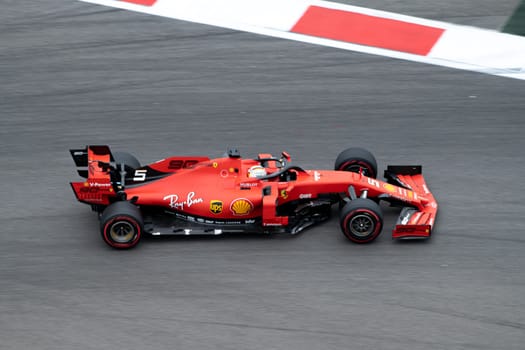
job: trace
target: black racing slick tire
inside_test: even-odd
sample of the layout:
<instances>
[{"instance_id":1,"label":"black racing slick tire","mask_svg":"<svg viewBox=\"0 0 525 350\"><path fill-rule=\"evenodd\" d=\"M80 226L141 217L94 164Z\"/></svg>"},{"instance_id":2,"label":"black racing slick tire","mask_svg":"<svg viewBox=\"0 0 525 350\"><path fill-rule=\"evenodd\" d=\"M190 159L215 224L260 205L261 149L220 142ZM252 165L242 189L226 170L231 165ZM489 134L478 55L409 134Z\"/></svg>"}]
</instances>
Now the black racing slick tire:
<instances>
[{"instance_id":1,"label":"black racing slick tire","mask_svg":"<svg viewBox=\"0 0 525 350\"><path fill-rule=\"evenodd\" d=\"M102 237L105 243L116 249L128 249L136 246L139 242L143 233L143 219L139 209L132 203L125 201L119 201L110 205L105 209L100 218L100 228Z\"/></svg>"},{"instance_id":2,"label":"black racing slick tire","mask_svg":"<svg viewBox=\"0 0 525 350\"><path fill-rule=\"evenodd\" d=\"M383 216L380 206L375 202L369 199L363 198L358 198L345 204L340 213L340 226L343 233L349 240L355 243L369 243L376 239L381 233L383 225Z\"/></svg>"},{"instance_id":3,"label":"black racing slick tire","mask_svg":"<svg viewBox=\"0 0 525 350\"><path fill-rule=\"evenodd\" d=\"M376 178L377 176L377 162L373 154L367 150L362 148L348 148L340 153L336 159L334 168L335 170L346 171L361 173L367 177Z\"/></svg>"},{"instance_id":4,"label":"black racing slick tire","mask_svg":"<svg viewBox=\"0 0 525 350\"><path fill-rule=\"evenodd\" d=\"M129 153L125 152L113 152L112 154L114 159L116 163L124 163L126 167L126 171L132 170L133 171L141 167L140 163L136 157Z\"/></svg>"}]
</instances>

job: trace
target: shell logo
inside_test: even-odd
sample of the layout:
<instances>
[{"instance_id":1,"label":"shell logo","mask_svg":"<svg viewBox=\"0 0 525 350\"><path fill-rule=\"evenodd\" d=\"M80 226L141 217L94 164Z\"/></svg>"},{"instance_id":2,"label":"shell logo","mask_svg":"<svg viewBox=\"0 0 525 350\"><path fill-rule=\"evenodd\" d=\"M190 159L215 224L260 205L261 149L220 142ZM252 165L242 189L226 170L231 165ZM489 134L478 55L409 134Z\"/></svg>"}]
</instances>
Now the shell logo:
<instances>
[{"instance_id":1,"label":"shell logo","mask_svg":"<svg viewBox=\"0 0 525 350\"><path fill-rule=\"evenodd\" d=\"M390 192L396 192L396 186L389 184L384 184L383 186L385 189L386 190Z\"/></svg>"},{"instance_id":2,"label":"shell logo","mask_svg":"<svg viewBox=\"0 0 525 350\"><path fill-rule=\"evenodd\" d=\"M243 198L238 198L233 201L230 206L230 209L233 214L236 215L240 216L247 215L252 211L254 207L252 203L247 199Z\"/></svg>"}]
</instances>

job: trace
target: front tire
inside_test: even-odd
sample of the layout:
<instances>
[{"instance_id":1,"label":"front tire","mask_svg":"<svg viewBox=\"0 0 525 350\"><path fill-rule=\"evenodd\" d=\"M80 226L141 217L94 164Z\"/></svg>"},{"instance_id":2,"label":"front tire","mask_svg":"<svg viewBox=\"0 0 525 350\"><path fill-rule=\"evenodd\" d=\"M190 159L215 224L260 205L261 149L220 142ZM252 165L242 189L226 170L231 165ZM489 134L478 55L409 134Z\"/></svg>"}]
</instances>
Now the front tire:
<instances>
[{"instance_id":1,"label":"front tire","mask_svg":"<svg viewBox=\"0 0 525 350\"><path fill-rule=\"evenodd\" d=\"M143 231L143 220L139 209L132 203L124 201L119 201L110 205L105 209L100 218L100 224L101 234L104 242L113 248L118 249L128 249L137 245L141 238Z\"/></svg>"},{"instance_id":2,"label":"front tire","mask_svg":"<svg viewBox=\"0 0 525 350\"><path fill-rule=\"evenodd\" d=\"M366 176L374 178L378 177L377 176L377 162L373 154L369 151L365 149L361 148L348 148L340 153L336 159L334 169L336 170L353 172L357 173L361 173Z\"/></svg>"},{"instance_id":3,"label":"front tire","mask_svg":"<svg viewBox=\"0 0 525 350\"><path fill-rule=\"evenodd\" d=\"M369 243L376 239L382 231L383 223L383 216L380 206L375 202L369 199L363 198L358 198L345 204L340 213L340 226L343 233L348 239L355 243Z\"/></svg>"}]
</instances>

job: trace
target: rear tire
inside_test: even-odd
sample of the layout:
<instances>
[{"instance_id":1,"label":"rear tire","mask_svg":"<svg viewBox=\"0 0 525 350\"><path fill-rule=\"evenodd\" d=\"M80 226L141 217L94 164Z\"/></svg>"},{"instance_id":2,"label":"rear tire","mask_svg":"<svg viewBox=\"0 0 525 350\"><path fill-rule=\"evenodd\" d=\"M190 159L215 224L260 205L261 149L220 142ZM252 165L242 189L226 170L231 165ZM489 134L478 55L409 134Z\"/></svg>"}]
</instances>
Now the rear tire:
<instances>
[{"instance_id":1,"label":"rear tire","mask_svg":"<svg viewBox=\"0 0 525 350\"><path fill-rule=\"evenodd\" d=\"M364 198L358 198L345 204L340 213L340 226L343 233L348 239L355 243L367 243L371 242L377 238L381 232L383 224L383 216L380 206L372 200Z\"/></svg>"},{"instance_id":2,"label":"rear tire","mask_svg":"<svg viewBox=\"0 0 525 350\"><path fill-rule=\"evenodd\" d=\"M133 172L137 169L141 167L141 165L137 158L131 154L126 152L115 152L112 154L116 163L124 163L127 172L131 170Z\"/></svg>"},{"instance_id":3,"label":"rear tire","mask_svg":"<svg viewBox=\"0 0 525 350\"><path fill-rule=\"evenodd\" d=\"M353 172L358 173L362 172L362 174L368 177L375 178L377 177L377 162L373 154L367 150L362 148L348 148L340 153L336 159L334 169L336 170Z\"/></svg>"},{"instance_id":4,"label":"rear tire","mask_svg":"<svg viewBox=\"0 0 525 350\"><path fill-rule=\"evenodd\" d=\"M143 220L139 209L132 203L124 201L119 201L110 205L105 209L100 218L100 224L101 234L104 242L113 248L118 249L128 249L137 245L141 238L143 231Z\"/></svg>"}]
</instances>

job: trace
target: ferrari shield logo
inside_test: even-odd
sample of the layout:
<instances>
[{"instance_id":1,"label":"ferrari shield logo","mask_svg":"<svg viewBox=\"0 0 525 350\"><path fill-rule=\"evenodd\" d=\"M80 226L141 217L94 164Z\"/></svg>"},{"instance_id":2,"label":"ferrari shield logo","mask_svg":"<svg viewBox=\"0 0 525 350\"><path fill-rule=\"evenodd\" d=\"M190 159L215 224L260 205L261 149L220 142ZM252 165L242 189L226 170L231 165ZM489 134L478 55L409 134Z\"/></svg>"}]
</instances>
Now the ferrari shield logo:
<instances>
[{"instance_id":1,"label":"ferrari shield logo","mask_svg":"<svg viewBox=\"0 0 525 350\"><path fill-rule=\"evenodd\" d=\"M215 214L219 214L222 213L223 206L223 202L219 200L213 200L211 201L210 202L210 211Z\"/></svg>"}]
</instances>

